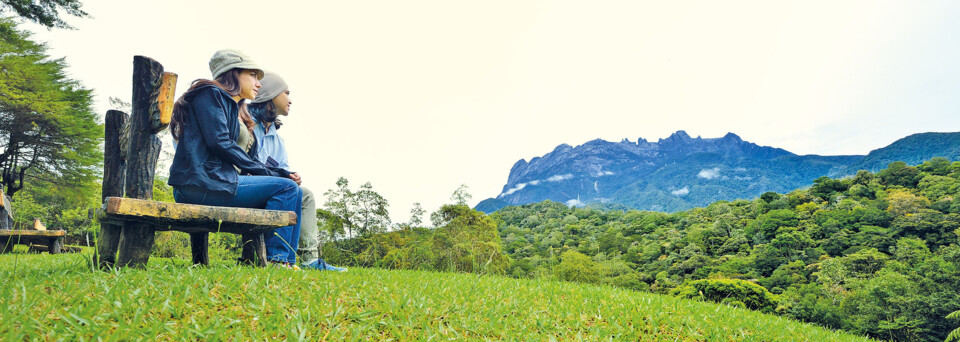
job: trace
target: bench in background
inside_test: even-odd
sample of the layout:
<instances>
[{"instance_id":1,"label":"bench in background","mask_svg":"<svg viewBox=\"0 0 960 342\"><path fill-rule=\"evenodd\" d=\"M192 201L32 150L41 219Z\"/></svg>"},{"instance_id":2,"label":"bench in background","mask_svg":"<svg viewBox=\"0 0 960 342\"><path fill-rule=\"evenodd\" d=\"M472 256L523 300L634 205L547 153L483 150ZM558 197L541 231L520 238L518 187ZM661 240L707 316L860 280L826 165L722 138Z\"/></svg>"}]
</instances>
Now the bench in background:
<instances>
[{"instance_id":1,"label":"bench in background","mask_svg":"<svg viewBox=\"0 0 960 342\"><path fill-rule=\"evenodd\" d=\"M65 230L48 230L37 220L34 221L34 225L32 230L22 229L13 229L13 207L9 197L7 197L0 188L0 253L6 253L12 251L14 244L29 245L43 245L50 254L59 254L63 248L63 241L66 234Z\"/></svg>"}]
</instances>

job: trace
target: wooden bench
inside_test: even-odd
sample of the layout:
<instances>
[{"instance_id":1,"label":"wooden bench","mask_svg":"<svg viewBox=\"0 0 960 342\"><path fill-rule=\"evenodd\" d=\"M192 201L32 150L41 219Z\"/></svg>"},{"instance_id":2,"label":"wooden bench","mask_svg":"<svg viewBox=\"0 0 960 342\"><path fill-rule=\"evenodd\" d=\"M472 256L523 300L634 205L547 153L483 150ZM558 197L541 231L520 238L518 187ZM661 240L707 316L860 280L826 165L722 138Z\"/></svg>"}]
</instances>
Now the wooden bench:
<instances>
[{"instance_id":1,"label":"wooden bench","mask_svg":"<svg viewBox=\"0 0 960 342\"><path fill-rule=\"evenodd\" d=\"M66 233L64 230L7 230L0 230L0 253L5 253L12 251L14 244L29 245L44 245L50 254L60 254L63 246L63 240Z\"/></svg>"},{"instance_id":2,"label":"wooden bench","mask_svg":"<svg viewBox=\"0 0 960 342\"><path fill-rule=\"evenodd\" d=\"M66 233L64 230L47 230L37 221L34 222L34 230L17 229L13 229L13 209L9 198L0 189L0 253L6 253L12 251L14 244L29 245L44 245L49 253L54 254L60 253L63 246L63 240Z\"/></svg>"},{"instance_id":3,"label":"wooden bench","mask_svg":"<svg viewBox=\"0 0 960 342\"><path fill-rule=\"evenodd\" d=\"M263 234L275 228L296 224L296 213L289 211L206 206L152 201L154 174L162 145L156 134L165 129L170 122L177 74L164 72L161 63L147 57L134 56L132 115L114 110L108 111L105 118L104 165L102 189L104 205L98 212L101 224L96 259L100 267L123 266L144 268L152 251L156 231L173 230L190 233L193 262L200 264L208 264L208 240L210 232L227 232L241 235L242 251L241 262L257 266L267 266Z\"/></svg>"},{"instance_id":4,"label":"wooden bench","mask_svg":"<svg viewBox=\"0 0 960 342\"><path fill-rule=\"evenodd\" d=\"M259 209L209 206L151 201L127 198L107 197L99 221L121 225L125 222L144 223L153 226L155 231L175 230L190 233L192 255L194 264L209 264L208 247L208 234L215 232L222 232L240 234L243 238L241 262L261 266L265 265L266 256L263 234L277 228L296 224L297 218L295 212Z\"/></svg>"}]
</instances>

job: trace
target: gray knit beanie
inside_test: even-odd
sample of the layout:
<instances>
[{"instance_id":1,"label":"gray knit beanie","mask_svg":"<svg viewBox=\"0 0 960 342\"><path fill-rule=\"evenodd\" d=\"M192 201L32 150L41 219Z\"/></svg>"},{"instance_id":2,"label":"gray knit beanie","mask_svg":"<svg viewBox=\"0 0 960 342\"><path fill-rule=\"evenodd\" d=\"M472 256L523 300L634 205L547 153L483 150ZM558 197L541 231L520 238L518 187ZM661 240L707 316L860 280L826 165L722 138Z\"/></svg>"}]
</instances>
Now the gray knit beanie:
<instances>
[{"instance_id":1,"label":"gray knit beanie","mask_svg":"<svg viewBox=\"0 0 960 342\"><path fill-rule=\"evenodd\" d=\"M223 73L236 68L243 69L256 70L258 79L262 79L264 76L262 69L254 60L245 54L238 50L230 49L224 49L215 52L215 53L209 62L209 67L211 71L213 79L215 79Z\"/></svg>"},{"instance_id":2,"label":"gray knit beanie","mask_svg":"<svg viewBox=\"0 0 960 342\"><path fill-rule=\"evenodd\" d=\"M288 87L284 80L277 74L269 71L266 71L260 82L262 86L259 91L256 97L251 103L261 103L270 101L284 91L288 89Z\"/></svg>"}]
</instances>

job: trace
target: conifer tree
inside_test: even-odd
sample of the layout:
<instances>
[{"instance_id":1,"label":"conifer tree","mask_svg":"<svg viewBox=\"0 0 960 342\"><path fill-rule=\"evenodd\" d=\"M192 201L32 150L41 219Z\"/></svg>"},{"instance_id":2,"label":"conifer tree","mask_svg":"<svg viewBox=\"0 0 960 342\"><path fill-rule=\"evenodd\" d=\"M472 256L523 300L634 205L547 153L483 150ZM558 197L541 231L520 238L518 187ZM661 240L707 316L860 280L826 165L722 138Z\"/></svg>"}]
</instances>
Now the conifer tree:
<instances>
[{"instance_id":1,"label":"conifer tree","mask_svg":"<svg viewBox=\"0 0 960 342\"><path fill-rule=\"evenodd\" d=\"M102 159L102 152L99 147L103 136L103 128L92 108L92 91L83 87L80 83L67 77L65 71L67 64L63 58L51 58L47 53L47 45L32 41L29 33L18 29L12 19L0 19L0 184L11 198L29 181L42 180L55 184L58 189L70 189L84 196L96 191L94 185Z\"/></svg>"}]
</instances>

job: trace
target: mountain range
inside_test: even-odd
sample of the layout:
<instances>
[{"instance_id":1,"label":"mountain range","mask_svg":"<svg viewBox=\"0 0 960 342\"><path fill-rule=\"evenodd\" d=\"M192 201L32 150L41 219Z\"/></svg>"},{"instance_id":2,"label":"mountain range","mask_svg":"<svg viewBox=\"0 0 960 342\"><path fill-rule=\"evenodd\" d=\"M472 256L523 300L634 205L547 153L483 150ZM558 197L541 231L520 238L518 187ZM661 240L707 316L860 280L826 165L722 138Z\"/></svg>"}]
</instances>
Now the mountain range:
<instances>
[{"instance_id":1,"label":"mountain range","mask_svg":"<svg viewBox=\"0 0 960 342\"><path fill-rule=\"evenodd\" d=\"M809 185L816 179L823 176L836 178L854 174L859 170L879 171L893 161L903 161L910 165L915 165L934 157L945 157L953 161L960 160L960 133L922 133L911 135L865 155L822 156L818 155L798 155L779 148L758 145L744 140L732 132L720 138L692 138L683 130L652 143L640 137L636 143L625 139L618 143L597 139L575 147L565 144L558 145L552 152L528 161L521 159L511 168L507 182L498 196L481 201L475 209L489 213L506 206L527 204L548 200L574 205L602 204L623 206L634 209L671 212L704 206L716 201L758 197L762 193L770 191L784 193Z\"/></svg>"}]
</instances>

